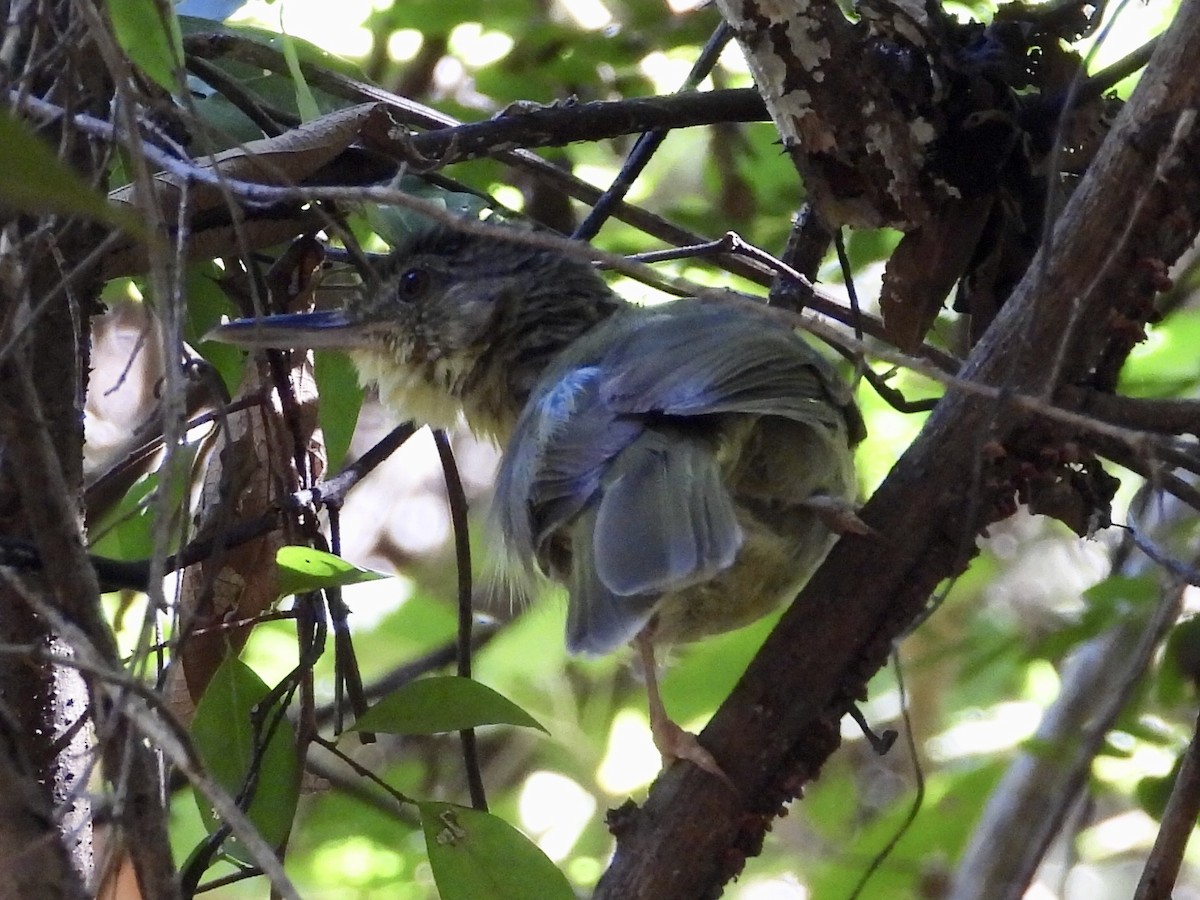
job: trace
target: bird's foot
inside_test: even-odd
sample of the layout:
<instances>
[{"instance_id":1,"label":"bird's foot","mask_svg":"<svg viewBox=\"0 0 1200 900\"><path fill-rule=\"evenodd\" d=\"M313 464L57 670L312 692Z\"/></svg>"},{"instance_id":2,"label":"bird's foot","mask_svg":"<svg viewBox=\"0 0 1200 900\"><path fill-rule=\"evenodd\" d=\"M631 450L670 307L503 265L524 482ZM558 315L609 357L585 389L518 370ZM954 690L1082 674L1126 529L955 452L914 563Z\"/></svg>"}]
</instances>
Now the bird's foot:
<instances>
[{"instance_id":1,"label":"bird's foot","mask_svg":"<svg viewBox=\"0 0 1200 900\"><path fill-rule=\"evenodd\" d=\"M640 656L646 684L650 725L654 743L662 756L665 769L677 759L685 759L719 779L738 795L742 794L709 752L700 744L696 735L686 731L673 721L667 713L659 691L654 653L653 640L648 630L644 629L634 640L634 645Z\"/></svg>"},{"instance_id":2,"label":"bird's foot","mask_svg":"<svg viewBox=\"0 0 1200 900\"><path fill-rule=\"evenodd\" d=\"M848 501L837 498L819 495L808 498L802 504L816 515L829 530L838 535L850 534L861 535L870 535L875 533L857 514L855 506Z\"/></svg>"},{"instance_id":3,"label":"bird's foot","mask_svg":"<svg viewBox=\"0 0 1200 900\"><path fill-rule=\"evenodd\" d=\"M663 758L664 768L668 767L675 761L680 759L688 761L724 782L735 794L740 792L709 751L700 744L696 735L684 729L667 717L660 721L651 721L651 729L655 745Z\"/></svg>"}]
</instances>

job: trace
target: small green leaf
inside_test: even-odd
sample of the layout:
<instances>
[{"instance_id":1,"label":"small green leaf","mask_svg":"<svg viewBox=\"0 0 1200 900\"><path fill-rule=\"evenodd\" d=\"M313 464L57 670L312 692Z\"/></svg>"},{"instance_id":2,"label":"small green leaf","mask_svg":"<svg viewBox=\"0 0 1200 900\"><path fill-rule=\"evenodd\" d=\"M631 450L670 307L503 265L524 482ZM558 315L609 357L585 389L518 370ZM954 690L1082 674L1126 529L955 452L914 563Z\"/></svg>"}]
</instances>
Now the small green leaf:
<instances>
[{"instance_id":1,"label":"small green leaf","mask_svg":"<svg viewBox=\"0 0 1200 900\"><path fill-rule=\"evenodd\" d=\"M27 126L4 111L0 111L0 207L37 214L79 215L113 225L135 235L144 234L144 228L130 215L110 204L107 199L92 188L75 172L58 159L50 146L34 134Z\"/></svg>"},{"instance_id":2,"label":"small green leaf","mask_svg":"<svg viewBox=\"0 0 1200 900\"><path fill-rule=\"evenodd\" d=\"M1161 820L1182 766L1182 756L1176 760L1170 773L1165 776L1150 776L1140 779L1134 788L1134 798L1138 806L1153 818Z\"/></svg>"},{"instance_id":3,"label":"small green leaf","mask_svg":"<svg viewBox=\"0 0 1200 900\"><path fill-rule=\"evenodd\" d=\"M1200 616L1194 616L1177 623L1169 635L1157 679L1157 695L1159 700L1168 704L1183 703L1200 683Z\"/></svg>"},{"instance_id":4,"label":"small green leaf","mask_svg":"<svg viewBox=\"0 0 1200 900\"><path fill-rule=\"evenodd\" d=\"M343 586L387 578L385 574L360 568L332 554L302 546L284 546L277 551L276 562L279 570L278 589L281 596L318 590L330 587Z\"/></svg>"},{"instance_id":5,"label":"small green leaf","mask_svg":"<svg viewBox=\"0 0 1200 900\"><path fill-rule=\"evenodd\" d=\"M182 70L182 41L178 21L170 4L153 0L108 0L109 11L117 41L130 59L152 79L169 92L176 92L179 87L178 73Z\"/></svg>"},{"instance_id":6,"label":"small green leaf","mask_svg":"<svg viewBox=\"0 0 1200 900\"><path fill-rule=\"evenodd\" d=\"M1200 373L1200 359L1194 351L1200 338L1200 310L1181 309L1174 312L1164 321L1149 327L1147 340L1135 347L1120 374L1119 390L1123 394L1157 397L1172 396L1194 383Z\"/></svg>"},{"instance_id":7,"label":"small green leaf","mask_svg":"<svg viewBox=\"0 0 1200 900\"><path fill-rule=\"evenodd\" d=\"M1182 621L1175 626L1168 639L1167 654L1179 671L1194 684L1200 685L1200 617L1192 617Z\"/></svg>"},{"instance_id":8,"label":"small green leaf","mask_svg":"<svg viewBox=\"0 0 1200 900\"><path fill-rule=\"evenodd\" d=\"M1155 600L1158 588L1154 578L1115 575L1106 578L1084 591L1085 606L1083 612L1075 622L1047 635L1038 645L1038 654L1053 659L1060 658L1079 644L1096 636L1110 628L1114 622L1127 620L1132 616L1144 616Z\"/></svg>"},{"instance_id":9,"label":"small green leaf","mask_svg":"<svg viewBox=\"0 0 1200 900\"><path fill-rule=\"evenodd\" d=\"M359 386L355 368L347 356L341 353L320 352L315 354L315 378L322 401L318 407L318 420L324 436L328 468L331 473L338 471L344 459L354 433L362 403L363 393Z\"/></svg>"},{"instance_id":10,"label":"small green leaf","mask_svg":"<svg viewBox=\"0 0 1200 900\"><path fill-rule=\"evenodd\" d=\"M440 802L418 803L433 875L441 900L527 900L534 897L544 900L574 900L575 895L565 876L537 846L517 829L498 817L473 809Z\"/></svg>"},{"instance_id":11,"label":"small green leaf","mask_svg":"<svg viewBox=\"0 0 1200 900\"><path fill-rule=\"evenodd\" d=\"M301 115L302 121L307 122L317 119L321 113L313 94L304 76L296 46L290 36L286 32L281 35L283 55L294 84L296 103Z\"/></svg>"},{"instance_id":12,"label":"small green leaf","mask_svg":"<svg viewBox=\"0 0 1200 900\"><path fill-rule=\"evenodd\" d=\"M470 679L456 676L434 676L413 681L390 693L366 711L356 724L355 729L373 732L405 734L430 734L457 731L484 725L503 724L534 728L546 732L545 728L520 707L490 688Z\"/></svg>"},{"instance_id":13,"label":"small green leaf","mask_svg":"<svg viewBox=\"0 0 1200 900\"><path fill-rule=\"evenodd\" d=\"M247 815L265 840L273 846L282 845L290 830L299 795L300 767L294 730L285 715L278 708L258 709L271 693L257 674L237 658L230 656L217 670L199 702L191 728L192 739L209 773L236 799L243 791L248 773L255 764L257 748L265 744L257 761L257 775ZM196 800L205 826L211 832L221 825L200 793L196 792ZM246 863L254 862L234 837L224 844L225 851Z\"/></svg>"},{"instance_id":14,"label":"small green leaf","mask_svg":"<svg viewBox=\"0 0 1200 900\"><path fill-rule=\"evenodd\" d=\"M147 559L153 551L155 530L149 495L158 488L161 471L150 472L129 488L116 506L105 515L100 521L89 526L89 535L92 541L89 550L104 556L122 560Z\"/></svg>"},{"instance_id":15,"label":"small green leaf","mask_svg":"<svg viewBox=\"0 0 1200 900\"><path fill-rule=\"evenodd\" d=\"M187 317L185 325L185 340L201 351L205 359L215 368L230 394L235 396L247 363L244 351L232 345L205 340L205 336L221 321L221 316L231 313L231 303L219 284L221 273L211 260L187 267L184 295L187 299Z\"/></svg>"},{"instance_id":16,"label":"small green leaf","mask_svg":"<svg viewBox=\"0 0 1200 900\"><path fill-rule=\"evenodd\" d=\"M1084 597L1089 605L1101 604L1110 613L1132 605L1144 607L1152 603L1157 599L1159 590L1156 578L1144 576L1129 576L1116 575L1106 578L1084 591Z\"/></svg>"}]
</instances>

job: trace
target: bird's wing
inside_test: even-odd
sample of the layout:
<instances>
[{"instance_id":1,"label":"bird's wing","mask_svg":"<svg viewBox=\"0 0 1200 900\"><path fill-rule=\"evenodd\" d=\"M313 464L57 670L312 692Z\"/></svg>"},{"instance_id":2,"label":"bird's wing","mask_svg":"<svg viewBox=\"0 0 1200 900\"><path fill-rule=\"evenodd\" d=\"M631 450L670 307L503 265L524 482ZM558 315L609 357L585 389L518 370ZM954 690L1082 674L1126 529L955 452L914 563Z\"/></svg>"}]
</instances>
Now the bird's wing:
<instances>
[{"instance_id":1,"label":"bird's wing","mask_svg":"<svg viewBox=\"0 0 1200 900\"><path fill-rule=\"evenodd\" d=\"M511 437L497 479L493 518L511 567L529 577L537 565L567 582L571 593L568 638L571 649L599 653L633 636L649 619L655 598L664 591L705 579L731 565L741 544L742 534L710 440L648 416L615 414L599 396L604 373L597 367L568 368L534 395ZM565 547L569 559L555 558Z\"/></svg>"},{"instance_id":2,"label":"bird's wing","mask_svg":"<svg viewBox=\"0 0 1200 900\"><path fill-rule=\"evenodd\" d=\"M573 534L574 557L567 583L569 596L566 629L566 642L569 652L597 655L609 652L634 638L652 617L657 595L629 596L618 595L599 576L591 536L594 532L597 510L593 507L585 510L570 527Z\"/></svg>"},{"instance_id":3,"label":"bird's wing","mask_svg":"<svg viewBox=\"0 0 1200 900\"><path fill-rule=\"evenodd\" d=\"M568 643L573 651L604 652L633 637L648 622L659 594L706 579L732 564L744 538L710 438L687 424L688 417L725 413L774 415L854 436L857 409L831 369L801 338L767 320L711 305L691 304L664 314L640 313L601 327L591 346L567 354L534 391L511 437L497 478L494 518L509 558L531 572L539 566L567 582L569 590ZM568 558L554 558L565 546Z\"/></svg>"},{"instance_id":4,"label":"bird's wing","mask_svg":"<svg viewBox=\"0 0 1200 900\"><path fill-rule=\"evenodd\" d=\"M862 423L849 392L828 363L799 336L764 317L712 303L683 301L660 313L645 316L645 321L609 350L599 368L608 374L601 388L603 401L615 412L690 416L730 412L782 416L806 424L846 430L852 444L862 438Z\"/></svg>"},{"instance_id":5,"label":"bird's wing","mask_svg":"<svg viewBox=\"0 0 1200 900\"><path fill-rule=\"evenodd\" d=\"M590 366L569 368L536 389L510 437L497 475L492 516L493 525L502 537L507 556L528 568L536 566L538 552L549 533L574 517L598 490L606 464L641 432L638 421L615 422L609 414L598 415L600 370Z\"/></svg>"},{"instance_id":6,"label":"bird's wing","mask_svg":"<svg viewBox=\"0 0 1200 900\"><path fill-rule=\"evenodd\" d=\"M649 428L620 453L605 475L592 539L597 574L617 595L628 596L660 592L710 578L732 564L743 539L731 498L723 483L713 446L705 440L668 430Z\"/></svg>"},{"instance_id":7,"label":"bird's wing","mask_svg":"<svg viewBox=\"0 0 1200 900\"><path fill-rule=\"evenodd\" d=\"M669 429L647 428L616 455L604 473L594 498L569 525L573 558L569 576L568 647L574 652L604 653L633 638L646 624L661 593L708 579L733 563L744 537L710 443Z\"/></svg>"}]
</instances>

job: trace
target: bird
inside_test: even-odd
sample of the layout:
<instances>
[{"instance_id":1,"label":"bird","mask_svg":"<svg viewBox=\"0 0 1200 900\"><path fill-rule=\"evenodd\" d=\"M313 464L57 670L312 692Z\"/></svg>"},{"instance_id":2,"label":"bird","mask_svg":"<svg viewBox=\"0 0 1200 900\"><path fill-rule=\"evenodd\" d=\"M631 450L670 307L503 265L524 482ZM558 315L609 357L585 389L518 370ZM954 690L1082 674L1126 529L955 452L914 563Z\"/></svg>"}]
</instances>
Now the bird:
<instances>
[{"instance_id":1,"label":"bird","mask_svg":"<svg viewBox=\"0 0 1200 900\"><path fill-rule=\"evenodd\" d=\"M397 249L340 309L229 321L208 335L245 347L339 348L349 353L364 386L375 386L382 403L403 417L438 427L452 427L462 415L472 431L499 444L502 452L487 529L504 571L527 593L547 578L567 589L566 647L575 654L602 655L632 641L641 655L649 695L651 731L666 763L681 757L729 782L710 753L668 717L658 694L653 647L682 644L747 625L796 596L842 532L861 530L853 511L857 488L853 453L866 431L851 390L829 362L791 327L749 306L708 299L680 299L653 306L634 304L620 297L585 259L529 241L512 225L465 231L441 226L427 229Z\"/></svg>"}]
</instances>

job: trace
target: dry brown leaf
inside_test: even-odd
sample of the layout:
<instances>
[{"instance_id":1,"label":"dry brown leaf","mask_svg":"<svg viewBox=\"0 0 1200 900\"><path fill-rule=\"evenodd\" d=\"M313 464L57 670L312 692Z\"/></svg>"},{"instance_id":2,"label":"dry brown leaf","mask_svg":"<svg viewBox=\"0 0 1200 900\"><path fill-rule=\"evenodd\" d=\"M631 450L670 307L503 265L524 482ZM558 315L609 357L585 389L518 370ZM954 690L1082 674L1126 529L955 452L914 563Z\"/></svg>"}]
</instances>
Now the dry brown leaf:
<instances>
[{"instance_id":1,"label":"dry brown leaf","mask_svg":"<svg viewBox=\"0 0 1200 900\"><path fill-rule=\"evenodd\" d=\"M976 199L947 201L924 225L905 234L886 265L880 302L887 339L902 351L910 352L918 348L942 307L944 300L970 261L992 205L991 196Z\"/></svg>"}]
</instances>

